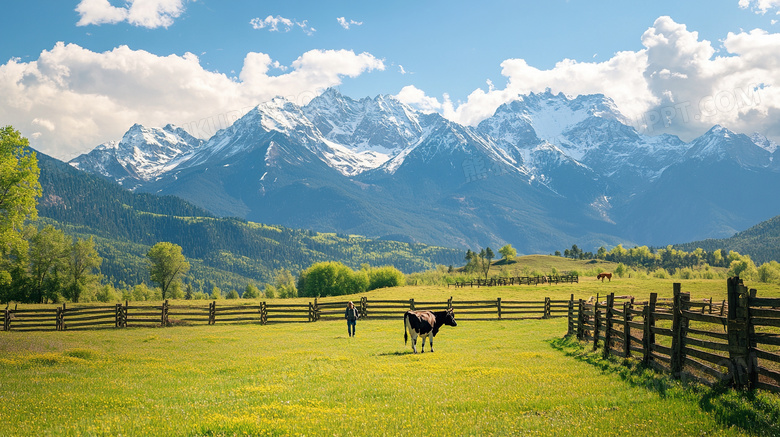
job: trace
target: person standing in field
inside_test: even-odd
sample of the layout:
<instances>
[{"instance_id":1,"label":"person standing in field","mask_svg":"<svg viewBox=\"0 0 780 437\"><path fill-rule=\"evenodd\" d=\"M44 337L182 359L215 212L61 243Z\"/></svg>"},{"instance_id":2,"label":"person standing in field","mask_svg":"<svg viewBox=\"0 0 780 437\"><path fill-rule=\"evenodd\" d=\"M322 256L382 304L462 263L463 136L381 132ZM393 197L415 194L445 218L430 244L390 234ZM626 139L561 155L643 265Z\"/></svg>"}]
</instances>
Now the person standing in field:
<instances>
[{"instance_id":1,"label":"person standing in field","mask_svg":"<svg viewBox=\"0 0 780 437\"><path fill-rule=\"evenodd\" d=\"M352 301L349 301L345 313L345 317L347 321L348 331L350 337L354 337L355 335L356 322L359 316L358 310L355 307Z\"/></svg>"}]
</instances>

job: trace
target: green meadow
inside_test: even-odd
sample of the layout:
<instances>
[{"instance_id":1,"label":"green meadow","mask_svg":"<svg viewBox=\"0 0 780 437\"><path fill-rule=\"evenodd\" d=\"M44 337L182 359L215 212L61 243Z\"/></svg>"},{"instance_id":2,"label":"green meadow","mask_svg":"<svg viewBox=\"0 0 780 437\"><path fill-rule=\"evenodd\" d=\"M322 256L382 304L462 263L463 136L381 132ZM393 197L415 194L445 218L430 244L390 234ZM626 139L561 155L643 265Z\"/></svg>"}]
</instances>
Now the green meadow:
<instances>
[{"instance_id":1,"label":"green meadow","mask_svg":"<svg viewBox=\"0 0 780 437\"><path fill-rule=\"evenodd\" d=\"M597 362L578 352L579 345L560 341L566 332L566 319L473 322L461 321L457 327L443 327L433 344L437 352L414 355L403 340L403 321L399 320L360 320L355 338L348 338L345 323L336 320L294 324L187 326L65 332L0 332L0 436L143 435L225 436L260 435L526 435L576 436L647 435L758 435L768 428L750 429L729 418L745 406L706 408L701 392L674 385L645 384L642 374L628 377L611 365ZM577 299L612 292L646 298L652 290L670 296L673 280L616 280L605 284L585 277L580 284L462 289L439 287L406 287L369 292L369 298L461 299L566 298L573 293ZM694 298L723 298L726 281L683 281L683 291L691 291Z\"/></svg>"}]
</instances>

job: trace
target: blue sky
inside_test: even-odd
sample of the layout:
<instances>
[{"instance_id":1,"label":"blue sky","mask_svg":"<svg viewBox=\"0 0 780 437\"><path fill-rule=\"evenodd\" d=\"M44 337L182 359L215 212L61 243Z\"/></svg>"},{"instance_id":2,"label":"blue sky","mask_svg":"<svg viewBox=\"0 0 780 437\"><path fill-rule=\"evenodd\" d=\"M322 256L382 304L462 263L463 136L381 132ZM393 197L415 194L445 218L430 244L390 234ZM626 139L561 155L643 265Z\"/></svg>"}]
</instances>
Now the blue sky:
<instances>
[{"instance_id":1,"label":"blue sky","mask_svg":"<svg viewBox=\"0 0 780 437\"><path fill-rule=\"evenodd\" d=\"M302 104L328 86L338 86L342 93L355 98L389 93L420 109L439 112L453 120L472 125L491 114L496 106L520 94L546 89L573 95L599 92L611 97L637 128L651 134L669 131L690 140L716 122L746 134L756 131L778 138L776 114L780 105L772 87L780 75L770 60L780 56L779 0L651 1L429 1L421 2L148 0L120 1L109 0L31 1L6 3L0 22L0 91L0 124L14 124L40 150L66 160L103 142L117 139L135 122L159 127L170 122L186 126L210 117L241 112L278 94Z\"/></svg>"}]
</instances>

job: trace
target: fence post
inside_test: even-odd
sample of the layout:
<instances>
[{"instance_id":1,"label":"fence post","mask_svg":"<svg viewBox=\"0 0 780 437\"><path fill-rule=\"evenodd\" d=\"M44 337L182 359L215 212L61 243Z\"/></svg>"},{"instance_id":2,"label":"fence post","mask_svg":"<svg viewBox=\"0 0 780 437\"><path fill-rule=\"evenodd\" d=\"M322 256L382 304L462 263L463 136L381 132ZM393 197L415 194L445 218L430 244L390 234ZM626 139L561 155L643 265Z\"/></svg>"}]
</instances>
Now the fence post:
<instances>
[{"instance_id":1,"label":"fence post","mask_svg":"<svg viewBox=\"0 0 780 437\"><path fill-rule=\"evenodd\" d=\"M571 336L573 333L573 329L574 323L573 318L574 296L572 293L568 305L568 317L567 336Z\"/></svg>"},{"instance_id":2,"label":"fence post","mask_svg":"<svg viewBox=\"0 0 780 437\"><path fill-rule=\"evenodd\" d=\"M680 379L685 360L684 347L684 341L687 334L687 318L683 317L682 310L686 307L686 303L690 301L690 295L681 292L681 283L673 283L673 309L672 307L673 316L672 326L671 371L673 378Z\"/></svg>"},{"instance_id":3,"label":"fence post","mask_svg":"<svg viewBox=\"0 0 780 437\"><path fill-rule=\"evenodd\" d=\"M582 340L584 336L584 313L583 315L584 307L584 300L579 298L578 305L578 314L577 339Z\"/></svg>"},{"instance_id":4,"label":"fence post","mask_svg":"<svg viewBox=\"0 0 780 437\"><path fill-rule=\"evenodd\" d=\"M267 322L267 306L265 301L264 300L261 304L261 324L266 326Z\"/></svg>"},{"instance_id":5,"label":"fence post","mask_svg":"<svg viewBox=\"0 0 780 437\"><path fill-rule=\"evenodd\" d=\"M737 276L727 279L728 317L727 321L729 350L730 371L734 384L738 388L753 388L757 382L757 360L754 352L750 351L751 341L751 326L749 322L748 291L740 278Z\"/></svg>"},{"instance_id":6,"label":"fence post","mask_svg":"<svg viewBox=\"0 0 780 437\"><path fill-rule=\"evenodd\" d=\"M115 303L115 328L120 328L121 326L121 321L122 305L121 303L117 303L116 305Z\"/></svg>"},{"instance_id":7,"label":"fence post","mask_svg":"<svg viewBox=\"0 0 780 437\"><path fill-rule=\"evenodd\" d=\"M501 309L501 299L499 296L497 299L497 309L498 319L500 319L502 318Z\"/></svg>"},{"instance_id":8,"label":"fence post","mask_svg":"<svg viewBox=\"0 0 780 437\"><path fill-rule=\"evenodd\" d=\"M410 308L411 310L415 310L415 306L414 299L412 298L410 299L409 300Z\"/></svg>"},{"instance_id":9,"label":"fence post","mask_svg":"<svg viewBox=\"0 0 780 437\"><path fill-rule=\"evenodd\" d=\"M10 302L5 309L4 322L4 330L6 331L10 331L11 320L10 319L10 310L9 308Z\"/></svg>"},{"instance_id":10,"label":"fence post","mask_svg":"<svg viewBox=\"0 0 780 437\"><path fill-rule=\"evenodd\" d=\"M603 353L603 357L606 358L609 356L611 348L613 324L614 295L614 293L610 293L607 297L606 311L605 318L605 337Z\"/></svg>"},{"instance_id":11,"label":"fence post","mask_svg":"<svg viewBox=\"0 0 780 437\"><path fill-rule=\"evenodd\" d=\"M625 302L623 306L624 317L623 320L624 344L624 357L628 359L631 355L631 351L630 347L631 343L631 328L629 324L630 319L629 312L631 310L632 302Z\"/></svg>"},{"instance_id":12,"label":"fence post","mask_svg":"<svg viewBox=\"0 0 780 437\"><path fill-rule=\"evenodd\" d=\"M593 351L597 351L601 320L600 319L599 300L598 295L594 304L594 330Z\"/></svg>"},{"instance_id":13,"label":"fence post","mask_svg":"<svg viewBox=\"0 0 780 437\"><path fill-rule=\"evenodd\" d=\"M657 298L657 293L651 293L649 303L643 309L644 326L643 335L643 365L649 366L652 361L652 357L651 356L653 347L655 343L655 335L652 330L655 326L654 312L655 313Z\"/></svg>"},{"instance_id":14,"label":"fence post","mask_svg":"<svg viewBox=\"0 0 780 437\"><path fill-rule=\"evenodd\" d=\"M210 325L214 325L215 323L215 313L216 301L214 300L213 302L209 303L209 320L208 324Z\"/></svg>"},{"instance_id":15,"label":"fence post","mask_svg":"<svg viewBox=\"0 0 780 437\"><path fill-rule=\"evenodd\" d=\"M367 297L363 296L365 297L361 297L361 317L367 317Z\"/></svg>"},{"instance_id":16,"label":"fence post","mask_svg":"<svg viewBox=\"0 0 780 437\"><path fill-rule=\"evenodd\" d=\"M545 315L544 317L545 319L553 317L551 315L551 300L549 297L545 297Z\"/></svg>"}]
</instances>

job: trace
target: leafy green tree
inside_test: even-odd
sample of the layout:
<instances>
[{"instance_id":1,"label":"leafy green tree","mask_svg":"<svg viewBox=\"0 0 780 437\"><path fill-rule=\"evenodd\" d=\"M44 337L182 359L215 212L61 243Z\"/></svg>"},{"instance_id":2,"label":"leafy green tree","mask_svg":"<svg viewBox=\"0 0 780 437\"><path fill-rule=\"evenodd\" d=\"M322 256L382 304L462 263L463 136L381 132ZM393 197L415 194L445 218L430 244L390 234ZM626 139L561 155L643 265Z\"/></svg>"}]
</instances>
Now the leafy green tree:
<instances>
[{"instance_id":1,"label":"leafy green tree","mask_svg":"<svg viewBox=\"0 0 780 437\"><path fill-rule=\"evenodd\" d=\"M758 269L758 281L765 283L780 283L780 264L776 261L771 261L768 263L762 264Z\"/></svg>"},{"instance_id":2,"label":"leafy green tree","mask_svg":"<svg viewBox=\"0 0 780 437\"><path fill-rule=\"evenodd\" d=\"M512 244L506 244L506 245L499 249L499 253L501 254L505 261L511 261L516 255L517 257L517 251L510 245Z\"/></svg>"},{"instance_id":3,"label":"leafy green tree","mask_svg":"<svg viewBox=\"0 0 780 437\"><path fill-rule=\"evenodd\" d=\"M7 257L14 251L18 253L27 253L27 243L23 236L23 228L26 220L33 220L37 218L37 198L41 196L41 186L38 180L40 171L38 167L37 156L29 147L28 140L10 126L0 128L0 285L10 283L11 279L10 268Z\"/></svg>"},{"instance_id":4,"label":"leafy green tree","mask_svg":"<svg viewBox=\"0 0 780 437\"><path fill-rule=\"evenodd\" d=\"M275 276L275 288L281 298L293 298L298 296L298 291L295 278L288 269L280 269Z\"/></svg>"},{"instance_id":5,"label":"leafy green tree","mask_svg":"<svg viewBox=\"0 0 780 437\"><path fill-rule=\"evenodd\" d=\"M393 266L385 266L377 268L373 268L368 271L369 282L367 290L372 290L380 288L401 286L405 285L405 278L404 274Z\"/></svg>"},{"instance_id":6,"label":"leafy green tree","mask_svg":"<svg viewBox=\"0 0 780 437\"><path fill-rule=\"evenodd\" d=\"M166 299L167 293L175 283L180 284L180 277L187 273L191 267L182 253L182 246L167 242L159 242L152 247L146 255L150 263L150 276L152 281L159 284L162 294L162 299Z\"/></svg>"},{"instance_id":7,"label":"leafy green tree","mask_svg":"<svg viewBox=\"0 0 780 437\"><path fill-rule=\"evenodd\" d=\"M220 288L216 286L215 285L212 289L212 290L210 295L212 300L218 300L223 299L223 297L222 292Z\"/></svg>"},{"instance_id":8,"label":"leafy green tree","mask_svg":"<svg viewBox=\"0 0 780 437\"><path fill-rule=\"evenodd\" d=\"M45 303L49 299L57 301L57 296L62 288L62 282L66 275L68 253L69 247L64 233L49 224L31 237L29 254L31 278L31 286L29 301Z\"/></svg>"},{"instance_id":9,"label":"leafy green tree","mask_svg":"<svg viewBox=\"0 0 780 437\"><path fill-rule=\"evenodd\" d=\"M487 280L489 272L490 267L493 259L495 255L490 247L485 247L487 248L481 250L479 254L479 265L481 270L484 275L486 280Z\"/></svg>"},{"instance_id":10,"label":"leafy green tree","mask_svg":"<svg viewBox=\"0 0 780 437\"><path fill-rule=\"evenodd\" d=\"M301 296L311 297L324 296L331 296L360 293L366 290L368 286L368 278L365 272L353 272L350 268L339 262L321 262L314 264L300 274L299 281L299 286L298 291Z\"/></svg>"},{"instance_id":11,"label":"leafy green tree","mask_svg":"<svg viewBox=\"0 0 780 437\"><path fill-rule=\"evenodd\" d=\"M466 264L464 267L464 271L467 273L472 273L480 270L479 259L479 255L469 249L468 249L465 256Z\"/></svg>"},{"instance_id":12,"label":"leafy green tree","mask_svg":"<svg viewBox=\"0 0 780 437\"><path fill-rule=\"evenodd\" d=\"M256 299L261 296L260 295L260 290L255 285L251 284L247 284L247 285L241 297L244 299Z\"/></svg>"},{"instance_id":13,"label":"leafy green tree","mask_svg":"<svg viewBox=\"0 0 780 437\"><path fill-rule=\"evenodd\" d=\"M607 252L605 247L603 246L602 246L597 250L597 254L596 255L598 259L605 259L606 255Z\"/></svg>"},{"instance_id":14,"label":"leafy green tree","mask_svg":"<svg viewBox=\"0 0 780 437\"><path fill-rule=\"evenodd\" d=\"M92 236L87 241L79 238L72 244L68 258L68 265L69 283L66 292L66 296L74 302L79 302L80 295L87 286L88 283L97 281L97 276L93 274L94 269L99 268L102 262L102 258L98 255Z\"/></svg>"},{"instance_id":15,"label":"leafy green tree","mask_svg":"<svg viewBox=\"0 0 780 437\"><path fill-rule=\"evenodd\" d=\"M194 296L193 288L191 283L187 283L189 284L186 284L184 298L187 300L192 300Z\"/></svg>"},{"instance_id":16,"label":"leafy green tree","mask_svg":"<svg viewBox=\"0 0 780 437\"><path fill-rule=\"evenodd\" d=\"M235 289L231 289L226 296L226 299L239 299L239 297L240 297L238 293Z\"/></svg>"},{"instance_id":17,"label":"leafy green tree","mask_svg":"<svg viewBox=\"0 0 780 437\"><path fill-rule=\"evenodd\" d=\"M266 298L270 299L274 299L276 296L276 288L271 284L266 284L264 288L264 294Z\"/></svg>"}]
</instances>

